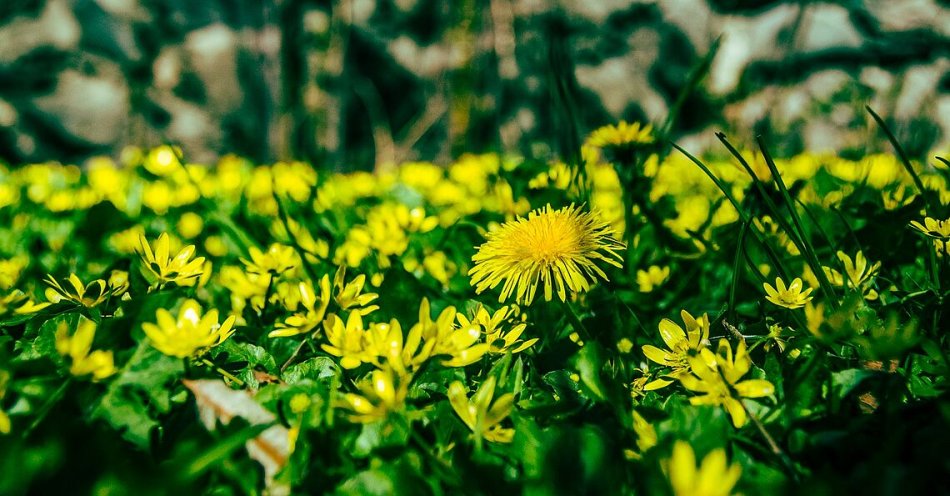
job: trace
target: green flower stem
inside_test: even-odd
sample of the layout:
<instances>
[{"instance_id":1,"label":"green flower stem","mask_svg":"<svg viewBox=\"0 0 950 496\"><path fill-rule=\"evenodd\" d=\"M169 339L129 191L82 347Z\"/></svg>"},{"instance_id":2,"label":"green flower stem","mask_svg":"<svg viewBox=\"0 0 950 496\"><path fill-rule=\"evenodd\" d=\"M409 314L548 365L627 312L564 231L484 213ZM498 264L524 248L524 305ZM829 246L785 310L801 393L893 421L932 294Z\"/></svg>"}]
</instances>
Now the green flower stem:
<instances>
[{"instance_id":1,"label":"green flower stem","mask_svg":"<svg viewBox=\"0 0 950 496\"><path fill-rule=\"evenodd\" d=\"M235 383L240 387L245 387L245 382L215 364L206 358L203 357L199 359L199 362L207 366L221 375Z\"/></svg>"},{"instance_id":2,"label":"green flower stem","mask_svg":"<svg viewBox=\"0 0 950 496\"><path fill-rule=\"evenodd\" d=\"M61 400L69 386L73 383L74 378L70 376L59 386L40 408L38 413L31 423L23 433L22 437L25 439L39 426L55 405L57 403Z\"/></svg>"}]
</instances>

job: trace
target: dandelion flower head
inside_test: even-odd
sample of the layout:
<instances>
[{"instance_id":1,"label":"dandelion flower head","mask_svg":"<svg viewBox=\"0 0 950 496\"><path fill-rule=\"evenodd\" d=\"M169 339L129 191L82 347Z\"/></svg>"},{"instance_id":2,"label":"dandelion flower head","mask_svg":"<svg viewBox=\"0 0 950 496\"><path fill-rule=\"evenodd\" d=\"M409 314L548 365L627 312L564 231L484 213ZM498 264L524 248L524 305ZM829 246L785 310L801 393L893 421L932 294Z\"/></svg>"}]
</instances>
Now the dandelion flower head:
<instances>
[{"instance_id":1,"label":"dandelion flower head","mask_svg":"<svg viewBox=\"0 0 950 496\"><path fill-rule=\"evenodd\" d=\"M476 265L468 272L478 294L504 282L499 300L503 302L513 295L517 303L528 305L533 301L539 285L543 285L545 299L551 301L556 286L558 297L565 302L569 290L572 294L588 290L598 277L608 279L596 262L604 262L617 267L622 267L622 256L619 252L625 246L616 239L610 226L591 213L583 211L574 205L556 210L549 206L530 212L527 218L520 217L489 233L486 241L472 258Z\"/></svg>"}]
</instances>

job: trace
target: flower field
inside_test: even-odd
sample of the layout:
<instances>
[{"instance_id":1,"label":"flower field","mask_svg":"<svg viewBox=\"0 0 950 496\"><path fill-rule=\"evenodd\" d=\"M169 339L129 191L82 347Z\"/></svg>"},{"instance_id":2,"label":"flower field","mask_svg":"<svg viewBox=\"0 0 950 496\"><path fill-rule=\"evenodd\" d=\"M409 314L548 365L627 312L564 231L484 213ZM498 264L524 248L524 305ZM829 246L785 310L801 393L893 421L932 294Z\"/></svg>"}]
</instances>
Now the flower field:
<instances>
[{"instance_id":1,"label":"flower field","mask_svg":"<svg viewBox=\"0 0 950 496\"><path fill-rule=\"evenodd\" d=\"M129 149L118 159L96 158L81 166L46 163L0 168L0 494L170 494L600 494L943 494L950 468L944 447L950 442L945 298L950 284L950 163L934 154L925 162L908 161L901 150L848 158L814 153L773 159L764 143L739 150L722 135L724 156L698 158L661 140L650 126L622 123L593 131L570 163L499 155L466 155L449 164L404 163L369 172L329 173L295 161L261 165L230 155L216 164L192 164L177 148Z\"/></svg>"}]
</instances>

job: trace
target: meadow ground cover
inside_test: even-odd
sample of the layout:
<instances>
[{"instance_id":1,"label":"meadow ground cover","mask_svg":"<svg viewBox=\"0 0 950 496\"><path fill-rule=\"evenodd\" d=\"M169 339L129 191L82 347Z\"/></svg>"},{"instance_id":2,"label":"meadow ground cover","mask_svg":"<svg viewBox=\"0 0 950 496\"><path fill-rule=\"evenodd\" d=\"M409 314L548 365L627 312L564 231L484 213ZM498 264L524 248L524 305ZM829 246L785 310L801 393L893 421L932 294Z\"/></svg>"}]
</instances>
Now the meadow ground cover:
<instances>
[{"instance_id":1,"label":"meadow ground cover","mask_svg":"<svg viewBox=\"0 0 950 496\"><path fill-rule=\"evenodd\" d=\"M948 440L946 292L950 284L950 164L936 156L918 164L899 152L847 158L810 153L774 160L764 146L740 152L721 136L729 155L701 160L669 147L649 126L621 123L591 132L572 164L499 155L466 155L447 166L407 162L372 173L325 173L292 161L259 166L232 155L211 166L189 163L175 147L127 151L118 161L99 157L80 167L49 162L1 169L0 181L0 493L273 494L454 494L465 493L726 495L732 493L899 494L946 492Z\"/></svg>"}]
</instances>

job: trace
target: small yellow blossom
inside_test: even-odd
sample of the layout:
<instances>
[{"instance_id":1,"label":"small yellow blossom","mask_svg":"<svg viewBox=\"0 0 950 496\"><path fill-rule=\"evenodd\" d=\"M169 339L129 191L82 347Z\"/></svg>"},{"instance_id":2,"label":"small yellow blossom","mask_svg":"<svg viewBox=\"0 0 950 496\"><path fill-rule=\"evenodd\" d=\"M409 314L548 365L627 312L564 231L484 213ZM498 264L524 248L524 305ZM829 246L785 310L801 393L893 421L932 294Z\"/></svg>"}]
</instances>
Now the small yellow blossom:
<instances>
[{"instance_id":1,"label":"small yellow blossom","mask_svg":"<svg viewBox=\"0 0 950 496\"><path fill-rule=\"evenodd\" d=\"M223 323L219 324L218 319L218 311L213 309L202 315L202 309L197 301L188 298L181 306L177 318L164 308L158 310L156 314L157 323L143 323L142 328L152 345L165 355L182 358L195 357L202 355L209 349L222 343L234 333L233 325L235 320L234 316L228 317Z\"/></svg>"},{"instance_id":2,"label":"small yellow blossom","mask_svg":"<svg viewBox=\"0 0 950 496\"><path fill-rule=\"evenodd\" d=\"M0 434L10 434L12 427L11 420L8 414L0 407ZM0 370L0 401L1 403L5 395L10 378L10 373L5 370Z\"/></svg>"},{"instance_id":3,"label":"small yellow blossom","mask_svg":"<svg viewBox=\"0 0 950 496\"><path fill-rule=\"evenodd\" d=\"M498 301L503 302L514 294L516 303L528 305L533 301L539 285L543 286L545 300L550 301L556 289L559 299L566 301L568 290L573 294L589 290L598 277L606 280L607 276L595 262L600 261L621 268L623 258L619 252L625 246L615 239L611 228L589 212L584 212L572 205L556 211L549 206L531 212L526 219L519 216L515 221L506 223L496 230L488 233L486 241L472 258L476 265L468 273L478 294L505 281Z\"/></svg>"},{"instance_id":4,"label":"small yellow blossom","mask_svg":"<svg viewBox=\"0 0 950 496\"><path fill-rule=\"evenodd\" d=\"M365 275L361 274L348 283L345 283L345 266L340 266L336 272L333 285L336 292L334 298L341 309L347 310L352 309L365 316L380 308L376 305L368 305L378 298L378 294L374 293L362 293L366 279Z\"/></svg>"},{"instance_id":5,"label":"small yellow blossom","mask_svg":"<svg viewBox=\"0 0 950 496\"><path fill-rule=\"evenodd\" d=\"M408 392L408 386L411 381L411 376L403 376L388 368L374 369L358 386L361 394L351 393L346 393L343 398L343 407L353 412L350 418L353 422L368 423L382 420L392 413L403 409Z\"/></svg>"},{"instance_id":6,"label":"small yellow blossom","mask_svg":"<svg viewBox=\"0 0 950 496\"><path fill-rule=\"evenodd\" d=\"M78 304L87 308L91 308L103 303L106 299L115 294L115 290L108 290L106 281L102 279L97 279L87 284L83 284L81 280L74 274L70 274L67 280L68 286L64 285L48 274L44 282L50 286L45 293L48 300L52 303L58 303L66 301Z\"/></svg>"},{"instance_id":7,"label":"small yellow blossom","mask_svg":"<svg viewBox=\"0 0 950 496\"><path fill-rule=\"evenodd\" d=\"M320 325L323 320L331 298L329 277L325 274L319 283L320 289L319 296L315 290L313 284L309 281L299 283L298 288L300 296L300 303L302 310L289 317L283 322L276 324L277 329L269 333L268 337L285 337L308 333Z\"/></svg>"},{"instance_id":8,"label":"small yellow blossom","mask_svg":"<svg viewBox=\"0 0 950 496\"><path fill-rule=\"evenodd\" d=\"M495 354L503 354L509 352L516 354L529 348L538 342L539 338L534 338L523 341L520 338L526 329L528 324L522 322L514 324L510 329L505 330L502 325L511 315L519 313L516 306L504 306L491 315L484 306L479 305L471 319L460 313L455 316L461 328L478 327L486 337L486 341L489 345L489 352Z\"/></svg>"},{"instance_id":9,"label":"small yellow blossom","mask_svg":"<svg viewBox=\"0 0 950 496\"><path fill-rule=\"evenodd\" d=\"M916 230L931 238L932 238L934 248L938 255L943 255L950 250L950 219L944 220L937 220L930 217L926 217L923 224L917 221L911 221L910 226Z\"/></svg>"},{"instance_id":10,"label":"small yellow blossom","mask_svg":"<svg viewBox=\"0 0 950 496\"><path fill-rule=\"evenodd\" d=\"M663 284L668 279L670 272L669 266L661 267L653 265L646 270L638 270L636 276L637 283L641 292L646 293L651 292L657 287Z\"/></svg>"},{"instance_id":11,"label":"small yellow blossom","mask_svg":"<svg viewBox=\"0 0 950 496\"><path fill-rule=\"evenodd\" d=\"M705 348L701 350L699 356L689 357L690 373L677 377L685 388L703 395L690 398L692 405L722 405L729 414L735 427L740 428L746 423L747 417L745 408L741 402L741 398L757 398L771 395L775 391L772 383L763 379L752 379L739 381L750 369L752 364L744 341L740 342L734 356L731 344L725 339L720 339L716 354Z\"/></svg>"},{"instance_id":12,"label":"small yellow blossom","mask_svg":"<svg viewBox=\"0 0 950 496\"><path fill-rule=\"evenodd\" d=\"M869 264L862 251L858 251L853 260L842 251L837 251L837 257L841 262L845 270L844 276L835 269L830 267L822 267L829 281L834 285L840 287L847 287L861 292L865 299L872 301L878 299L878 292L871 287L881 266L880 262Z\"/></svg>"},{"instance_id":13,"label":"small yellow blossom","mask_svg":"<svg viewBox=\"0 0 950 496\"><path fill-rule=\"evenodd\" d=\"M699 319L694 318L688 311L682 309L681 318L686 326L686 330L669 319L662 319L658 326L660 336L669 350L664 350L651 345L642 346L643 353L649 360L672 368L667 378L657 378L644 386L647 391L659 389L672 384L674 380L689 372L689 357L693 356L708 345L710 326L708 315L704 313Z\"/></svg>"},{"instance_id":14,"label":"small yellow blossom","mask_svg":"<svg viewBox=\"0 0 950 496\"><path fill-rule=\"evenodd\" d=\"M176 226L179 234L185 239L192 239L196 237L201 233L204 226L204 222L201 216L193 212L187 212L180 217Z\"/></svg>"},{"instance_id":15,"label":"small yellow blossom","mask_svg":"<svg viewBox=\"0 0 950 496\"><path fill-rule=\"evenodd\" d=\"M619 352L623 354L629 354L632 350L634 345L632 341L628 338L624 337L619 340L616 344L616 347Z\"/></svg>"},{"instance_id":16,"label":"small yellow blossom","mask_svg":"<svg viewBox=\"0 0 950 496\"><path fill-rule=\"evenodd\" d=\"M195 245L184 246L174 257L171 256L170 239L167 233L162 233L151 245L143 234L140 238L139 253L142 263L140 272L152 286L160 288L169 283L174 283L179 286L189 286L194 285L197 279L204 273L203 266L205 261L205 257L194 257L195 251Z\"/></svg>"},{"instance_id":17,"label":"small yellow blossom","mask_svg":"<svg viewBox=\"0 0 950 496\"><path fill-rule=\"evenodd\" d=\"M266 253L255 247L249 248L250 261L241 257L241 261L246 267L248 272L253 274L268 275L279 275L299 265L299 260L293 247L275 243L270 245Z\"/></svg>"},{"instance_id":18,"label":"small yellow blossom","mask_svg":"<svg viewBox=\"0 0 950 496\"><path fill-rule=\"evenodd\" d=\"M328 353L341 359L340 363L343 368L348 369L356 368L364 361L363 338L365 332L360 312L351 311L345 324L337 315L331 314L323 321L324 331L328 343L322 344L321 348Z\"/></svg>"},{"instance_id":19,"label":"small yellow blossom","mask_svg":"<svg viewBox=\"0 0 950 496\"><path fill-rule=\"evenodd\" d=\"M8 259L0 260L0 289L5 290L11 289L18 281L23 271L29 264L29 257L21 255Z\"/></svg>"},{"instance_id":20,"label":"small yellow blossom","mask_svg":"<svg viewBox=\"0 0 950 496\"><path fill-rule=\"evenodd\" d=\"M92 344L96 330L96 324L92 321L80 316L80 322L73 336L69 336L69 326L62 321L57 329L55 345L58 352L71 360L70 373L76 376L82 376L91 375L93 379L97 381L109 377L117 372L114 362L112 351L91 350Z\"/></svg>"},{"instance_id":21,"label":"small yellow blossom","mask_svg":"<svg viewBox=\"0 0 950 496\"><path fill-rule=\"evenodd\" d=\"M637 435L637 451L630 450L628 454L628 459L632 459L636 460L641 458L643 453L655 446L658 442L658 436L654 427L640 414L635 409L632 413L632 426L634 431Z\"/></svg>"},{"instance_id":22,"label":"small yellow blossom","mask_svg":"<svg viewBox=\"0 0 950 496\"><path fill-rule=\"evenodd\" d=\"M802 308L808 302L813 298L810 295L814 288L809 288L803 291L803 283L801 278L795 278L787 287L781 278L776 278L774 287L768 283L762 283L767 295L766 299L773 304L790 309Z\"/></svg>"},{"instance_id":23,"label":"small yellow blossom","mask_svg":"<svg viewBox=\"0 0 950 496\"><path fill-rule=\"evenodd\" d=\"M509 416L514 406L514 396L510 393L503 394L495 398L496 380L492 375L482 384L471 398L467 397L467 387L460 381L454 381L449 387L447 394L451 405L456 413L461 419L472 431L477 441L483 439L492 442L508 443L512 441L515 431L511 428L506 428L501 426L502 421Z\"/></svg>"},{"instance_id":24,"label":"small yellow blossom","mask_svg":"<svg viewBox=\"0 0 950 496\"><path fill-rule=\"evenodd\" d=\"M449 367L462 367L473 363L481 358L489 349L489 343L478 343L482 335L479 327L474 325L461 328L457 328L452 324L457 314L455 308L450 306L445 309L432 321L428 299L423 298L420 304L418 325L420 334L425 343L426 348L431 350L428 356L442 356L447 357L440 363Z\"/></svg>"},{"instance_id":25,"label":"small yellow blossom","mask_svg":"<svg viewBox=\"0 0 950 496\"><path fill-rule=\"evenodd\" d=\"M675 496L729 496L741 475L741 467L736 464L729 465L726 456L725 450L719 448L708 453L697 468L695 453L690 444L684 441L678 441L674 444L672 457L664 463L665 469Z\"/></svg>"}]
</instances>

